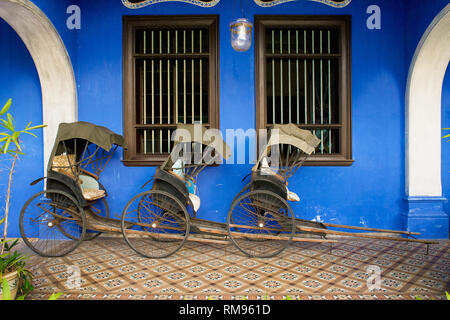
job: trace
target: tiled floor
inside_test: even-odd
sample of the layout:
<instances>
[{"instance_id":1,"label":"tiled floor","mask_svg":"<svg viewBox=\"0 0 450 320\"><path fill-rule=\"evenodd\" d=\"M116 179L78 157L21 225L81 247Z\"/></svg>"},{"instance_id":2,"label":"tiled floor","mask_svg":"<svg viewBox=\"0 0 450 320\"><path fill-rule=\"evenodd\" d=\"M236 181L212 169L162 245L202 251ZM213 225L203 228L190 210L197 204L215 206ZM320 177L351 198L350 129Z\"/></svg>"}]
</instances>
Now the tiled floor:
<instances>
[{"instance_id":1,"label":"tiled floor","mask_svg":"<svg viewBox=\"0 0 450 320\"><path fill-rule=\"evenodd\" d=\"M28 299L44 299L53 292L64 292L62 299L245 299L281 299L286 296L296 299L414 299L418 296L427 299L445 299L445 291L450 291L450 240L431 246L427 255L425 245L390 241L351 239L342 239L336 244L295 243L277 257L270 259L251 259L246 257L232 245L213 245L188 242L179 252L167 259L154 260L141 257L128 247L123 239L102 237L96 240L84 243L75 251L66 257L49 259L37 256L31 257L30 266L35 275L35 290ZM381 290L368 291L369 266L378 266L381 270ZM71 280L78 267L81 277L81 288L70 289Z\"/></svg>"}]
</instances>

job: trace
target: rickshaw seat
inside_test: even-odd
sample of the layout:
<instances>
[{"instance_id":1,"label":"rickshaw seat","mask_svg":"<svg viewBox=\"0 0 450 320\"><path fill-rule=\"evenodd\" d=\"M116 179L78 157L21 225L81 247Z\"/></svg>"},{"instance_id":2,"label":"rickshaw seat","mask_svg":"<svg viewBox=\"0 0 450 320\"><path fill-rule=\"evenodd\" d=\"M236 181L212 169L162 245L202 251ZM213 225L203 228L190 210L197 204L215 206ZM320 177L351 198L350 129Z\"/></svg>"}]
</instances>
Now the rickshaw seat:
<instances>
[{"instance_id":1,"label":"rickshaw seat","mask_svg":"<svg viewBox=\"0 0 450 320\"><path fill-rule=\"evenodd\" d=\"M90 201L94 201L102 198L106 196L106 194L105 190L100 189L100 185L96 179L88 175L80 175L79 178L79 184L81 188L83 196L86 200Z\"/></svg>"}]
</instances>

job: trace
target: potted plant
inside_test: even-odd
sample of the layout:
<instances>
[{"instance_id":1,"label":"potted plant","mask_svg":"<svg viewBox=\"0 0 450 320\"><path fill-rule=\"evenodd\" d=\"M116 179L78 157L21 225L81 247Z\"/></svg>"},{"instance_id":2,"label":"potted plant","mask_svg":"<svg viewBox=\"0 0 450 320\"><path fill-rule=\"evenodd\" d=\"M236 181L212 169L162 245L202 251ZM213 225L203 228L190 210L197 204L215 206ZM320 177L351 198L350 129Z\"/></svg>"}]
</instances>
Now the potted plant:
<instances>
[{"instance_id":1,"label":"potted plant","mask_svg":"<svg viewBox=\"0 0 450 320\"><path fill-rule=\"evenodd\" d=\"M3 291L7 291L11 295L11 299L15 299L16 293L25 294L33 290L31 282L32 278L32 274L26 268L26 262L27 256L12 249L17 245L19 240L8 240L7 237L9 210L12 181L14 170L18 157L23 154L19 139L22 134L29 134L36 137L31 131L45 127L45 125L35 126L31 127L31 122L22 130L17 130L14 118L8 111L13 100L9 99L0 112L0 125L4 130L0 134L0 155L9 155L13 157L9 173L8 187L6 193L6 202L4 214L0 224L3 228L3 236L0 243L0 300L3 300Z\"/></svg>"}]
</instances>

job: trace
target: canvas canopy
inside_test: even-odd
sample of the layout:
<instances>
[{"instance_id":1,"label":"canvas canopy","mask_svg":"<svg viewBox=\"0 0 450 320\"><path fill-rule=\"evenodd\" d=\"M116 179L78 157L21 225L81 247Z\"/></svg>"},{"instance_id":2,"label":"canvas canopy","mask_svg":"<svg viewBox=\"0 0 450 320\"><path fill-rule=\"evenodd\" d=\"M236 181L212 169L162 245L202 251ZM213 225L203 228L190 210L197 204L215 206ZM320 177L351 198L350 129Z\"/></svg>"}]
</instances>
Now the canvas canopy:
<instances>
[{"instance_id":1,"label":"canvas canopy","mask_svg":"<svg viewBox=\"0 0 450 320\"><path fill-rule=\"evenodd\" d=\"M174 145L173 152L177 152L176 147L179 144L185 142L197 142L202 144L208 146L212 147L217 152L225 159L227 159L231 156L231 152L230 148L223 140L219 130L215 130L209 129L203 125L199 124L178 124L173 138L174 140ZM160 168L163 169L170 169L173 164L172 153ZM196 150L192 150L193 152Z\"/></svg>"},{"instance_id":2,"label":"canvas canopy","mask_svg":"<svg viewBox=\"0 0 450 320\"><path fill-rule=\"evenodd\" d=\"M110 151L113 145L117 145L124 148L124 138L120 135L115 133L106 127L100 126L88 122L78 121L80 122L68 123L61 123L59 126L53 149L49 161L49 168L50 168L54 157L66 152L60 142L74 139L83 139L95 144L106 151Z\"/></svg>"},{"instance_id":3,"label":"canvas canopy","mask_svg":"<svg viewBox=\"0 0 450 320\"><path fill-rule=\"evenodd\" d=\"M269 151L272 146L284 144L293 146L299 149L308 155L312 154L316 148L320 143L320 139L313 134L309 130L305 130L298 128L298 126L294 124L275 124L270 130L270 137L268 142L258 162L253 168L254 172L263 158L267 155Z\"/></svg>"}]
</instances>

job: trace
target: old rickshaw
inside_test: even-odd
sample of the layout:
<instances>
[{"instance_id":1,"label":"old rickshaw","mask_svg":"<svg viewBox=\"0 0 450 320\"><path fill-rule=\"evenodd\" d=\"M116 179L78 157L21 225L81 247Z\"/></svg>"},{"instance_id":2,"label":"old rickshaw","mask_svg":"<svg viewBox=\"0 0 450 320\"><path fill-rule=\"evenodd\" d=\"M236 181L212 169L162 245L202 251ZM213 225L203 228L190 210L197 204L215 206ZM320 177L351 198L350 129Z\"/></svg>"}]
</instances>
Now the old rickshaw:
<instances>
[{"instance_id":1,"label":"old rickshaw","mask_svg":"<svg viewBox=\"0 0 450 320\"><path fill-rule=\"evenodd\" d=\"M214 163L222 156L226 159L230 156L229 148L219 135L205 139L206 128L202 126L199 134L195 135L195 125L179 125L176 133L174 149L169 157L157 170L153 178L153 185L151 189L135 196L128 203L123 211L121 225L125 240L138 253L149 258L162 258L170 256L182 248L186 241L219 244L229 244L231 240L234 245L247 256L262 258L272 257L280 253L292 242L306 242L333 243L338 241L326 238L328 234L425 243L435 243L430 241L353 233L329 230L330 227L353 229L404 235L411 237L418 233L336 225L304 220L295 218L288 201L299 201L298 196L287 188L289 178L293 176L309 155L313 153L321 141L309 131L299 129L295 124L275 125L270 133L268 142L252 171L251 180L234 199L227 217L227 224L197 218L199 199L195 194L195 188L191 191L189 185L195 185L199 173L207 166ZM181 130L188 138L180 142ZM267 165L269 156L272 161L272 166Z\"/></svg>"},{"instance_id":2,"label":"old rickshaw","mask_svg":"<svg viewBox=\"0 0 450 320\"><path fill-rule=\"evenodd\" d=\"M289 201L300 201L298 195L288 189L288 179L293 176L320 143L319 139L309 131L300 129L294 124L286 124L284 125L274 125L269 132L268 141L251 173L251 181L235 196L227 216L227 224L228 236L238 249L248 256L263 258L272 257L282 252L291 242L337 242L337 240L327 239L327 235L344 236L424 243L428 245L437 242L420 240L410 238L421 234L420 233L350 226L311 221L296 218L293 213ZM346 232L338 230L332 230L328 228L349 229L372 232L371 234L363 233ZM407 238L395 237L390 235L403 235Z\"/></svg>"},{"instance_id":3,"label":"old rickshaw","mask_svg":"<svg viewBox=\"0 0 450 320\"><path fill-rule=\"evenodd\" d=\"M123 137L104 127L81 121L73 123L60 123L54 145L48 163L46 176L31 182L32 186L42 181L46 182L44 190L35 194L26 202L21 211L19 221L20 232L24 241L33 251L42 256L51 257L63 256L75 250L83 240L91 240L99 236L102 231L95 228L98 221L114 223L113 219L109 218L110 213L106 199L107 193L100 181L100 175L111 159L116 150L124 145Z\"/></svg>"},{"instance_id":4,"label":"old rickshaw","mask_svg":"<svg viewBox=\"0 0 450 320\"><path fill-rule=\"evenodd\" d=\"M125 207L120 220L109 217L109 209L105 198L107 194L99 179L101 173L118 147L123 146L123 137L106 128L83 122L69 124L61 124L49 162L47 176L34 181L32 186L45 179L45 190L32 196L23 207L20 216L20 231L25 242L31 249L42 256L53 257L62 256L75 250L83 240L93 239L103 232L121 233L130 247L142 256L150 258L164 258L172 255L182 248L186 241L219 244L233 244L246 255L259 258L272 257L280 253L292 242L337 242L326 238L328 234L425 243L436 243L431 241L389 237L330 230L329 227L389 233L411 237L419 233L345 226L296 219L288 201L299 201L298 196L287 188L288 180L298 169L319 144L319 140L310 132L293 125L275 125L269 135L268 143L252 170L250 182L236 195L229 210L226 224L197 218L200 201L196 188L198 176L207 166L219 163L222 157L227 159L232 153L219 134L209 134L205 126L179 124L175 132L173 151L143 188L153 181L151 189L134 196Z\"/></svg>"}]
</instances>

